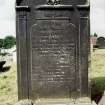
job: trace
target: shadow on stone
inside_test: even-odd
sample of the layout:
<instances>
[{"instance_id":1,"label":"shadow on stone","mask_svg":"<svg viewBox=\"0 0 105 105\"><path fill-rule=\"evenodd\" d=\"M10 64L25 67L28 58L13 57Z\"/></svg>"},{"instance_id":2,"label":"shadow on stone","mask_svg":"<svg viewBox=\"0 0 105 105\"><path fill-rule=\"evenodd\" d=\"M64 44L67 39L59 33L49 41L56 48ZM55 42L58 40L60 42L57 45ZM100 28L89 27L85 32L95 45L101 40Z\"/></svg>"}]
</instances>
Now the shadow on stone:
<instances>
[{"instance_id":1,"label":"shadow on stone","mask_svg":"<svg viewBox=\"0 0 105 105\"><path fill-rule=\"evenodd\" d=\"M91 99L93 100L98 104L102 97L105 90L105 77L96 77L98 78L93 78L91 82Z\"/></svg>"}]
</instances>

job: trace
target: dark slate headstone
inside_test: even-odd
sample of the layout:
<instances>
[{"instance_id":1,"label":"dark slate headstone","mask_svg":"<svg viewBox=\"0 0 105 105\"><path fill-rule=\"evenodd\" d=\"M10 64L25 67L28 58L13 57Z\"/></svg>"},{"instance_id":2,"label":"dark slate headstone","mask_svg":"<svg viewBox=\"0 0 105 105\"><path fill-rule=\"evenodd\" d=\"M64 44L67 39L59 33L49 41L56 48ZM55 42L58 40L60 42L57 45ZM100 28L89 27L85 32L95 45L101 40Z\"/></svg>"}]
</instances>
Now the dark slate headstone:
<instances>
[{"instance_id":1,"label":"dark slate headstone","mask_svg":"<svg viewBox=\"0 0 105 105\"><path fill-rule=\"evenodd\" d=\"M99 48L105 48L105 37L100 37L98 38L97 39L97 43L96 43Z\"/></svg>"},{"instance_id":2,"label":"dark slate headstone","mask_svg":"<svg viewBox=\"0 0 105 105\"><path fill-rule=\"evenodd\" d=\"M45 0L17 0L17 8L16 6L17 14L17 35L18 67L18 93L19 99L25 99L27 98L35 100L44 98L47 99L66 99L64 98L71 99L76 99L82 97L88 97L89 95L88 72L88 68L89 40L89 5L88 5L86 0Z\"/></svg>"}]
</instances>

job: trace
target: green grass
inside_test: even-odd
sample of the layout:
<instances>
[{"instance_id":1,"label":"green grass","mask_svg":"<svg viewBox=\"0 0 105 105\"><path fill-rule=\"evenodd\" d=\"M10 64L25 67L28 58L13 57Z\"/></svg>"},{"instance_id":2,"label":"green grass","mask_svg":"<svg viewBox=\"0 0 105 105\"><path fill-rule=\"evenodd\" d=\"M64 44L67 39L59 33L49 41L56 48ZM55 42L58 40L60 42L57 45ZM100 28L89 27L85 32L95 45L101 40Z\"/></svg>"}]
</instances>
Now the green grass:
<instances>
[{"instance_id":1,"label":"green grass","mask_svg":"<svg viewBox=\"0 0 105 105\"><path fill-rule=\"evenodd\" d=\"M92 58L91 62L92 66L91 64L91 71L92 69L91 74L91 80L92 88L91 93L93 98L96 97L101 96L105 90L105 49L99 49L95 50L92 54L91 60Z\"/></svg>"},{"instance_id":2,"label":"green grass","mask_svg":"<svg viewBox=\"0 0 105 105\"><path fill-rule=\"evenodd\" d=\"M5 72L0 72L0 105L14 105L16 103L17 99L17 90L16 75L16 65L17 64L13 63L10 70Z\"/></svg>"},{"instance_id":3,"label":"green grass","mask_svg":"<svg viewBox=\"0 0 105 105\"><path fill-rule=\"evenodd\" d=\"M94 50L96 51L91 54L92 56L91 55L92 59L91 62L92 66L91 64L92 72L91 78L92 76L92 78L101 77L105 77L105 49L96 49L98 50Z\"/></svg>"}]
</instances>

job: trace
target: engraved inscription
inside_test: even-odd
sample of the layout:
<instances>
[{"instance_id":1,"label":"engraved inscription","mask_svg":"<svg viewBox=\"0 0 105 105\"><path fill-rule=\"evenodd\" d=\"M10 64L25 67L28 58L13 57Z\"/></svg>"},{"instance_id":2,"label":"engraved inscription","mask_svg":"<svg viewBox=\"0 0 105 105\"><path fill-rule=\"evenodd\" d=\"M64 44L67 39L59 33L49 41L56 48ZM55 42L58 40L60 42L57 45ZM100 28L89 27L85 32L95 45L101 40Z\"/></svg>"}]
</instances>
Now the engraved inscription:
<instances>
[{"instance_id":1,"label":"engraved inscription","mask_svg":"<svg viewBox=\"0 0 105 105\"><path fill-rule=\"evenodd\" d=\"M75 26L74 24L69 22L69 20L37 20L36 24L33 25L31 31L31 35L32 43L31 41L32 57L32 72L31 70L32 76L31 75L32 83L32 90L34 95L34 93L41 97L42 96L44 95L44 97L51 96L51 97L56 96L64 96L69 97L70 91L74 91L75 87L74 83L75 81Z\"/></svg>"}]
</instances>

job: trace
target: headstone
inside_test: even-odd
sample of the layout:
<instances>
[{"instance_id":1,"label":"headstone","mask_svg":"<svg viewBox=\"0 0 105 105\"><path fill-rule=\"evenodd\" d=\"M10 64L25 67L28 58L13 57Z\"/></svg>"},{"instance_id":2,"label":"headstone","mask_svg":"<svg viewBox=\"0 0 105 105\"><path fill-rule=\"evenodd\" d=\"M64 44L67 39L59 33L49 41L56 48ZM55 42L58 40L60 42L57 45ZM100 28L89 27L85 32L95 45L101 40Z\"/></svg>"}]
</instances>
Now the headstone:
<instances>
[{"instance_id":1,"label":"headstone","mask_svg":"<svg viewBox=\"0 0 105 105\"><path fill-rule=\"evenodd\" d=\"M89 6L88 1L84 0L17 0L17 4L16 8L17 12L17 47L18 63L17 61L18 67L18 95L19 99L31 99L35 101L36 105L67 105L71 103L79 103L84 101L76 101L82 98L89 97L90 92L89 91L88 65L89 43Z\"/></svg>"},{"instance_id":2,"label":"headstone","mask_svg":"<svg viewBox=\"0 0 105 105\"><path fill-rule=\"evenodd\" d=\"M100 37L98 38L97 39L97 44L99 48L104 49L105 47L105 37Z\"/></svg>"}]
</instances>

